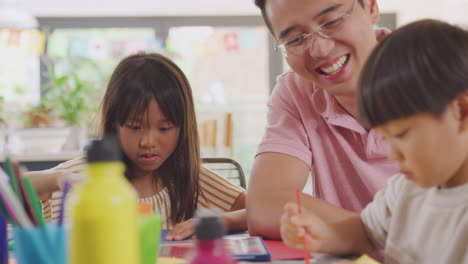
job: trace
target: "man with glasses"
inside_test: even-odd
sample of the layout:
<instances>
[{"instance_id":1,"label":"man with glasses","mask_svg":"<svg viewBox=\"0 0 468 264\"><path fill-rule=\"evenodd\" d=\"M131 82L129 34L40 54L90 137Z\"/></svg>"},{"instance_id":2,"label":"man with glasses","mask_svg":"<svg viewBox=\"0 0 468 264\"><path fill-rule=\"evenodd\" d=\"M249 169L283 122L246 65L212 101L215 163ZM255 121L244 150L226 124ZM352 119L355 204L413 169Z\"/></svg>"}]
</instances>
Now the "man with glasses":
<instances>
[{"instance_id":1,"label":"man with glasses","mask_svg":"<svg viewBox=\"0 0 468 264\"><path fill-rule=\"evenodd\" d=\"M255 161L248 190L247 204L248 224L251 234L264 236L270 238L279 238L279 222L284 203L295 200L295 191L303 189L310 173L313 177L314 195L331 203L326 203L309 195L302 194L302 206L316 212L331 221L340 221L340 214L327 214L324 208L335 205L353 211L359 212L371 201L375 192L384 187L388 177L397 172L397 165L387 159L387 144L375 130L366 130L356 119L356 87L361 70L367 57L379 39L385 34L380 30L373 29L380 16L376 0L255 0L256 5L260 8L266 24L277 41L277 50L282 53L292 70L279 76L269 102L268 124Z\"/></svg>"}]
</instances>

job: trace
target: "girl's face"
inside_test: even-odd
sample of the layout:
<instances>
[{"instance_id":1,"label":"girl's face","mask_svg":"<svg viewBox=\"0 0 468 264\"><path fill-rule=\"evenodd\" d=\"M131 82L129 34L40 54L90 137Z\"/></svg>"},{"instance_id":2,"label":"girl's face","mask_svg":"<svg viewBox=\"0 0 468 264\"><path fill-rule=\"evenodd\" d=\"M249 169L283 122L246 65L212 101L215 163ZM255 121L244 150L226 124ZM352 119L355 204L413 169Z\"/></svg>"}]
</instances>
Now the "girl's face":
<instances>
[{"instance_id":1,"label":"girl's face","mask_svg":"<svg viewBox=\"0 0 468 264\"><path fill-rule=\"evenodd\" d=\"M154 97L150 102L146 111L135 120L128 120L121 126L117 123L117 133L125 155L130 159L133 165L132 177L139 177L152 175L153 171L157 169L169 158L176 148L178 141L180 129L168 120L164 115Z\"/></svg>"},{"instance_id":2,"label":"girl's face","mask_svg":"<svg viewBox=\"0 0 468 264\"><path fill-rule=\"evenodd\" d=\"M386 137L390 145L389 158L394 160L398 163L401 173L421 187L426 188L437 186L442 186L451 187L467 181L468 169L467 155L468 149L467 138L465 129L460 129L461 125L459 119L449 106L442 116L438 117L433 114L427 113L421 113L408 117L388 122L378 128L381 133Z\"/></svg>"}]
</instances>

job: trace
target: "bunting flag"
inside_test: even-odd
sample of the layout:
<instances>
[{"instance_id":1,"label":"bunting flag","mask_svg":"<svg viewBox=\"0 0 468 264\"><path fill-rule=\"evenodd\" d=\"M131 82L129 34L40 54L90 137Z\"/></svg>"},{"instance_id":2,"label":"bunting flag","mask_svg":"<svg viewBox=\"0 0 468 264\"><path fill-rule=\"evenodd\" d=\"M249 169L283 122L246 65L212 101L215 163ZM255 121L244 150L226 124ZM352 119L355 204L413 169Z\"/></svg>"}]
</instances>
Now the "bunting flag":
<instances>
[{"instance_id":1,"label":"bunting flag","mask_svg":"<svg viewBox=\"0 0 468 264\"><path fill-rule=\"evenodd\" d=\"M82 37L71 37L69 42L69 46L68 53L70 56L83 57L87 57L88 55L88 41L86 38Z\"/></svg>"},{"instance_id":2,"label":"bunting flag","mask_svg":"<svg viewBox=\"0 0 468 264\"><path fill-rule=\"evenodd\" d=\"M205 54L206 56L213 55L217 55L221 53L223 49L223 36L219 34L215 33L214 33L207 39L204 46L205 48Z\"/></svg>"},{"instance_id":3,"label":"bunting flag","mask_svg":"<svg viewBox=\"0 0 468 264\"><path fill-rule=\"evenodd\" d=\"M14 49L23 50L25 54L32 54L41 55L44 53L45 43L45 34L35 29L22 30L12 29L0 29L0 48L4 48L8 49L12 48Z\"/></svg>"},{"instance_id":4,"label":"bunting flag","mask_svg":"<svg viewBox=\"0 0 468 264\"><path fill-rule=\"evenodd\" d=\"M20 30L14 29L10 29L7 41L7 47L19 47L20 45L21 35L22 31Z\"/></svg>"},{"instance_id":5,"label":"bunting flag","mask_svg":"<svg viewBox=\"0 0 468 264\"><path fill-rule=\"evenodd\" d=\"M226 52L236 52L240 50L239 37L238 33L234 31L230 31L232 32L225 33L224 36L224 48Z\"/></svg>"},{"instance_id":6,"label":"bunting flag","mask_svg":"<svg viewBox=\"0 0 468 264\"><path fill-rule=\"evenodd\" d=\"M9 33L9 30L4 29L0 29L0 48L6 47L6 45Z\"/></svg>"},{"instance_id":7,"label":"bunting flag","mask_svg":"<svg viewBox=\"0 0 468 264\"><path fill-rule=\"evenodd\" d=\"M147 43L146 49L147 51L156 52L163 50L164 50L165 47L164 42L162 38L156 37L157 38L148 39L146 45Z\"/></svg>"},{"instance_id":8,"label":"bunting flag","mask_svg":"<svg viewBox=\"0 0 468 264\"><path fill-rule=\"evenodd\" d=\"M101 37L93 37L88 40L88 58L96 60L100 60L108 58L109 45L107 40Z\"/></svg>"},{"instance_id":9,"label":"bunting flag","mask_svg":"<svg viewBox=\"0 0 468 264\"><path fill-rule=\"evenodd\" d=\"M45 33L38 31L34 30L36 31L33 31L29 34L30 36L29 40L26 45L27 45L27 49L31 52L41 56L44 54L45 47L46 37Z\"/></svg>"},{"instance_id":10,"label":"bunting flag","mask_svg":"<svg viewBox=\"0 0 468 264\"><path fill-rule=\"evenodd\" d=\"M136 40L131 40L127 42L126 51L126 55L135 54L135 53L144 52L146 48L146 41L142 39Z\"/></svg>"},{"instance_id":11,"label":"bunting flag","mask_svg":"<svg viewBox=\"0 0 468 264\"><path fill-rule=\"evenodd\" d=\"M168 38L167 40L166 38L165 44L166 50L170 52L174 52L177 51L177 47L175 42L172 38Z\"/></svg>"},{"instance_id":12,"label":"bunting flag","mask_svg":"<svg viewBox=\"0 0 468 264\"><path fill-rule=\"evenodd\" d=\"M47 54L48 56L57 57L66 57L68 54L69 39L66 36L58 34L51 34L49 37L48 41L47 50Z\"/></svg>"},{"instance_id":13,"label":"bunting flag","mask_svg":"<svg viewBox=\"0 0 468 264\"><path fill-rule=\"evenodd\" d=\"M126 41L122 40L115 40L117 41L112 41L110 45L110 54L113 60L119 60L125 56L126 46Z\"/></svg>"},{"instance_id":14,"label":"bunting flag","mask_svg":"<svg viewBox=\"0 0 468 264\"><path fill-rule=\"evenodd\" d=\"M257 36L256 32L254 28L242 28L239 33L240 45L240 49L243 50L253 50L257 48Z\"/></svg>"},{"instance_id":15,"label":"bunting flag","mask_svg":"<svg viewBox=\"0 0 468 264\"><path fill-rule=\"evenodd\" d=\"M144 51L151 52L157 52L163 50L172 51L176 51L183 54L190 54L194 56L207 56L220 54L222 52L237 52L243 50L253 50L258 48L258 35L255 28L241 28L238 30L218 30L205 38L191 40L187 39L188 42L175 41L174 39L162 39L158 37L135 39L109 39L99 36L88 37L81 35L76 36L61 34L52 34L48 36L43 32L36 29L23 30L7 29L0 28L0 48L8 48L23 49L28 53L35 54L40 56L44 54L47 40L47 55L55 57L77 56L100 60L105 59L114 59L119 60L128 55Z\"/></svg>"}]
</instances>

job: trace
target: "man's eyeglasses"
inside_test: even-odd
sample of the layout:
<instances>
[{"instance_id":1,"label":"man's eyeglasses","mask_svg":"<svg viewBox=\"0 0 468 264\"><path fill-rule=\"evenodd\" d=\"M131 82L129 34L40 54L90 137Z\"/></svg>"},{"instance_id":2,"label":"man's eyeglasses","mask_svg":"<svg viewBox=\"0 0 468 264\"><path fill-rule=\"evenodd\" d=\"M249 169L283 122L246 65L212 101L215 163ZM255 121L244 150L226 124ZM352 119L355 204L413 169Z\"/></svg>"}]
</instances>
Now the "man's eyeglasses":
<instances>
[{"instance_id":1,"label":"man's eyeglasses","mask_svg":"<svg viewBox=\"0 0 468 264\"><path fill-rule=\"evenodd\" d=\"M312 48L314 43L315 39L313 35L316 34L323 38L331 38L335 33L339 32L346 18L352 14L354 10L357 1L354 0L352 8L348 11L344 13L339 13L335 14L334 18L318 26L313 32L301 34L290 40L284 42L276 46L275 49L276 51L280 50L286 59L290 55L300 55L307 49L309 45L308 41L312 41Z\"/></svg>"}]
</instances>

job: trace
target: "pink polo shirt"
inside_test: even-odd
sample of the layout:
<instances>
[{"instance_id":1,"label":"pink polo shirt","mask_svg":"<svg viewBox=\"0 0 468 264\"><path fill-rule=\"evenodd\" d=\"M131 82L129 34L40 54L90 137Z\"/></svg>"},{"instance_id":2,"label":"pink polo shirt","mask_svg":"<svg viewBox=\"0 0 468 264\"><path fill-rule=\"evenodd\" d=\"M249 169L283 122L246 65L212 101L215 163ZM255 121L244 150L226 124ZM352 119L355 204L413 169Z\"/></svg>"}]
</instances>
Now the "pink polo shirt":
<instances>
[{"instance_id":1,"label":"pink polo shirt","mask_svg":"<svg viewBox=\"0 0 468 264\"><path fill-rule=\"evenodd\" d=\"M307 164L312 171L314 193L318 197L349 210L359 212L372 200L375 193L384 187L388 178L398 171L396 164L386 158L388 147L383 137L374 130L367 131L357 120L343 109L333 96L308 81L303 79L293 72L287 72L277 77L277 84L269 101L268 122L265 134L259 147L257 155L266 152L283 153L298 158ZM283 177L294 177L294 175L286 175Z\"/></svg>"}]
</instances>

